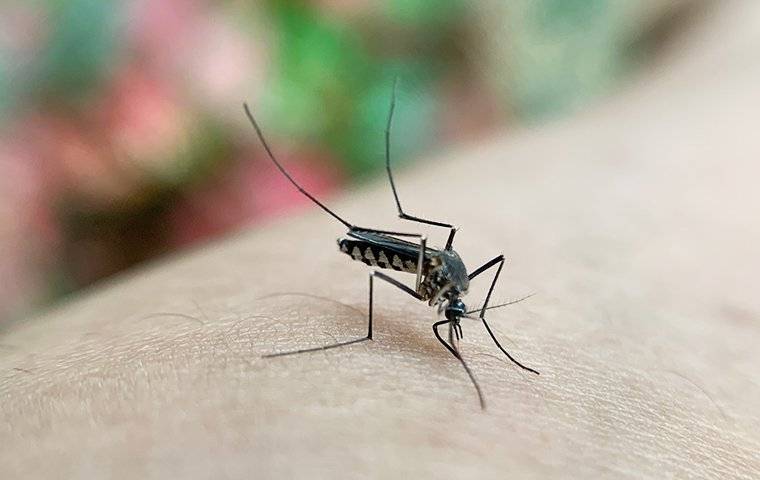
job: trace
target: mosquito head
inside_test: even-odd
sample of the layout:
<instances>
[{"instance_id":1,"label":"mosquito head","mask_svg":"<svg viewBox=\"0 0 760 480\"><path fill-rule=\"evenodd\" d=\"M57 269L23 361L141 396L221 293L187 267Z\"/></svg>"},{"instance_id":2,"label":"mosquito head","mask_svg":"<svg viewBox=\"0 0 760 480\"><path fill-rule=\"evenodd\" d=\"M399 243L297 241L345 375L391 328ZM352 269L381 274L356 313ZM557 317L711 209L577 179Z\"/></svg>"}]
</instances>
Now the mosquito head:
<instances>
[{"instance_id":1,"label":"mosquito head","mask_svg":"<svg viewBox=\"0 0 760 480\"><path fill-rule=\"evenodd\" d=\"M450 301L447 305L445 309L445 315L448 320L458 321L460 317L466 314L467 309L463 301L459 298L455 298L454 300Z\"/></svg>"}]
</instances>

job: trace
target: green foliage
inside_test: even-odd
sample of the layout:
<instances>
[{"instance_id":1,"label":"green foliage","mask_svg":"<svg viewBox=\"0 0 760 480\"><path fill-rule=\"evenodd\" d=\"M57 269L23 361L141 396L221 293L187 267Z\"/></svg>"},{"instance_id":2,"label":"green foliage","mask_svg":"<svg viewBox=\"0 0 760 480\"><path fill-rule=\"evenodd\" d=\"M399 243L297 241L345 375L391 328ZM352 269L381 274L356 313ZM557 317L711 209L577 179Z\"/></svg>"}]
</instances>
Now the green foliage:
<instances>
[{"instance_id":1,"label":"green foliage","mask_svg":"<svg viewBox=\"0 0 760 480\"><path fill-rule=\"evenodd\" d=\"M92 95L108 72L108 68L114 64L114 57L120 53L119 42L121 27L119 20L124 17L121 11L122 4L113 0L58 0L51 3L49 14L53 28L47 48L42 57L37 78L38 88L47 98L68 103L83 100Z\"/></svg>"},{"instance_id":2,"label":"green foliage","mask_svg":"<svg viewBox=\"0 0 760 480\"><path fill-rule=\"evenodd\" d=\"M624 32L628 5L620 0L520 0L509 4L509 50L510 74L507 87L511 102L519 115L527 119L538 119L573 109L607 90L628 67L632 55L626 49Z\"/></svg>"},{"instance_id":3,"label":"green foliage","mask_svg":"<svg viewBox=\"0 0 760 480\"><path fill-rule=\"evenodd\" d=\"M277 29L276 79L272 96L277 102L274 106L280 126L288 133L301 137L320 137L331 128L331 123L351 112L353 95L359 91L370 69L370 61L364 53L357 35L346 27L327 20L312 8L286 2L277 2L271 10Z\"/></svg>"},{"instance_id":4,"label":"green foliage","mask_svg":"<svg viewBox=\"0 0 760 480\"><path fill-rule=\"evenodd\" d=\"M388 118L391 94L394 77L399 77L398 90L391 135L391 154L395 164L403 163L412 155L426 148L433 138L437 104L437 99L431 85L432 79L425 67L409 63L390 65L368 85L363 95L357 99L357 108L355 118L349 127L347 138L352 139L344 146L346 156L352 160L351 172L360 175L384 168L385 140L385 130Z\"/></svg>"},{"instance_id":5,"label":"green foliage","mask_svg":"<svg viewBox=\"0 0 760 480\"><path fill-rule=\"evenodd\" d=\"M460 19L466 11L466 4L461 0L391 0L385 3L385 7L389 17L398 22L415 28L436 29L440 29L450 25Z\"/></svg>"},{"instance_id":6,"label":"green foliage","mask_svg":"<svg viewBox=\"0 0 760 480\"><path fill-rule=\"evenodd\" d=\"M361 36L347 26L337 24L310 7L295 3L276 2L272 8L278 31L277 73L270 99L269 108L277 119L278 127L287 134L320 142L329 150L336 153L351 175L362 175L382 167L385 123L387 119L391 89L395 74L401 77L404 91L428 92L399 102L394 129L394 151L403 159L412 149L413 139L420 148L425 148L433 121L435 97L431 92L430 68L412 61L402 62L370 54L365 47Z\"/></svg>"}]
</instances>

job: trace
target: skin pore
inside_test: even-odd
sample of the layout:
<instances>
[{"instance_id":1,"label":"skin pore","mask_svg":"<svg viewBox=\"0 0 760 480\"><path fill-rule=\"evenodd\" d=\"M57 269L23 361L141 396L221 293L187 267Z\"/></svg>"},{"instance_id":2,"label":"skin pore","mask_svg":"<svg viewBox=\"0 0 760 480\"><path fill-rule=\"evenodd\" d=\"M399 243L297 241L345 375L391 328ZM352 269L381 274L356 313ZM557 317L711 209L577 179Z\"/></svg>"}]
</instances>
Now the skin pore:
<instances>
[{"instance_id":1,"label":"skin pore","mask_svg":"<svg viewBox=\"0 0 760 480\"><path fill-rule=\"evenodd\" d=\"M317 208L121 276L45 313L0 329L0 477L303 478L423 477L448 478L757 478L760 471L760 379L758 275L760 179L760 90L759 29L750 23L759 10L749 2L729 3L673 45L651 69L626 90L596 109L549 126L509 133L419 162L411 169L394 173L406 209L457 224L456 249L470 270L502 253L508 258L491 302L500 303L538 292L524 301L488 312L488 322L507 351L542 375L522 371L503 356L478 321L462 319L461 351L479 382L489 407L483 412L464 370L431 334L436 312L386 284L376 284L374 340L332 350L263 360L260 356L277 351L312 347L357 338L366 332L367 267L336 251L335 240L346 228ZM395 204L384 178L369 187L324 203L359 224L426 232L431 245L445 245L447 232L394 220ZM465 302L470 309L482 304L492 276L472 280ZM412 286L415 276L401 273L395 277Z\"/></svg>"}]
</instances>

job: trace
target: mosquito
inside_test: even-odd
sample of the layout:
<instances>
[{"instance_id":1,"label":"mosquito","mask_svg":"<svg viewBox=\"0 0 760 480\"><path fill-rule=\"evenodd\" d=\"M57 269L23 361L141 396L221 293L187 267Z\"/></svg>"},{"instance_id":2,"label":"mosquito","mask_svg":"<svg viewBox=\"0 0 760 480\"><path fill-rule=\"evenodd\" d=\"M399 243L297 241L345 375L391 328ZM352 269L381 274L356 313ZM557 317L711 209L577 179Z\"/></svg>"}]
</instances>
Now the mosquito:
<instances>
[{"instance_id":1,"label":"mosquito","mask_svg":"<svg viewBox=\"0 0 760 480\"><path fill-rule=\"evenodd\" d=\"M481 321L494 343L511 361L522 369L538 375L538 371L524 365L514 358L499 342L485 318L485 311L514 304L531 296L489 307L489 302L505 262L505 256L500 254L469 273L460 257L453 248L453 244L457 228L451 224L407 214L402 207L391 169L390 148L391 127L396 103L396 81L394 81L385 133L385 161L388 178L400 219L448 229L448 237L444 249L433 248L427 245L427 238L425 234L390 231L357 226L344 219L300 186L276 158L247 104L243 104L245 112L267 154L277 168L298 191L348 229L347 234L337 240L340 251L372 267L415 274L416 280L414 289L378 270L372 270L369 274L368 328L366 336L359 338L318 347L268 354L261 358L269 358L325 350L373 340L373 291L375 278L389 283L410 296L437 308L439 316L442 312L446 318L432 324L434 336L462 365L476 391L481 408L485 409L484 397L475 376L459 352L458 343L463 336L460 319L467 318ZM469 311L461 298L467 293L472 280L494 267L496 271L482 307ZM442 326L448 326L448 341L444 340L439 330ZM403 238L411 238L417 241L408 241Z\"/></svg>"}]
</instances>

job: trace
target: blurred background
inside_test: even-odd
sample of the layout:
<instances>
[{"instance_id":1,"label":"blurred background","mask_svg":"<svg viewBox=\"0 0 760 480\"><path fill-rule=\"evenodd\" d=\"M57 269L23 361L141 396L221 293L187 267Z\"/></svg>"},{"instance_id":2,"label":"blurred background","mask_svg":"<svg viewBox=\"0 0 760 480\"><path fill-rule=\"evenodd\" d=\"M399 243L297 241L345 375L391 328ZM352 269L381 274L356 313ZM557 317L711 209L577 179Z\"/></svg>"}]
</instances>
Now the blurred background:
<instances>
[{"instance_id":1,"label":"blurred background","mask_svg":"<svg viewBox=\"0 0 760 480\"><path fill-rule=\"evenodd\" d=\"M485 0L476 2L460 0L301 0L216 1L183 0L4 0L0 8L0 323L30 313L90 284L152 258L196 244L305 205L268 161L244 116L240 103L248 100L278 156L307 189L323 197L371 177L383 168L383 132L394 77L399 76L399 98L392 139L394 159L399 165L458 142L475 142L495 131L545 121L586 108L614 90L657 56L658 49L706 2L698 0Z\"/></svg>"}]
</instances>

